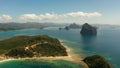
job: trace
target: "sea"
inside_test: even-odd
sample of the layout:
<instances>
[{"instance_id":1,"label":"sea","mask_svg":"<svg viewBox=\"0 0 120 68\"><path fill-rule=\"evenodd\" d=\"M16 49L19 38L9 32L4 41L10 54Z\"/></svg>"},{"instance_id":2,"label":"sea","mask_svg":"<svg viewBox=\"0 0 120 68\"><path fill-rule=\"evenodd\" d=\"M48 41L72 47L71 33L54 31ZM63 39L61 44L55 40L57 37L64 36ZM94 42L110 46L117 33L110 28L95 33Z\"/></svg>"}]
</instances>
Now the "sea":
<instances>
[{"instance_id":1,"label":"sea","mask_svg":"<svg viewBox=\"0 0 120 68\"><path fill-rule=\"evenodd\" d=\"M50 28L40 29L27 29L19 30L15 30L0 32L0 40L1 40L13 37L15 36L26 35L32 36L37 35L49 35L49 36L57 38L63 41L68 47L72 48L73 53L74 53L82 57L83 58L88 57L86 56L97 55L95 54L103 56L112 66L114 68L120 68L120 27L99 27L97 30L97 36L91 37L84 37L80 35L80 30L82 29L77 29L63 30L59 30L58 27L48 27ZM82 65L74 63L69 61L61 60L39 60L35 59L33 60L14 60L3 62L0 63L0 68L85 68Z\"/></svg>"}]
</instances>

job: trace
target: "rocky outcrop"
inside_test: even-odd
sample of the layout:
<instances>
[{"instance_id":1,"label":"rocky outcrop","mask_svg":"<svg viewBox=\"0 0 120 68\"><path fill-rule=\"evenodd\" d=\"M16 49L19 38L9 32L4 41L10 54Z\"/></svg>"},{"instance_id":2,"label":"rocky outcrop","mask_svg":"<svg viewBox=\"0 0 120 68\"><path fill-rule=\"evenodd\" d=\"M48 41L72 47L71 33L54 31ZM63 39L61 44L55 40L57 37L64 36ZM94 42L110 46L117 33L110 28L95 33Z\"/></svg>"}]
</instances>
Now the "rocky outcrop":
<instances>
[{"instance_id":1,"label":"rocky outcrop","mask_svg":"<svg viewBox=\"0 0 120 68\"><path fill-rule=\"evenodd\" d=\"M73 23L68 26L68 27L72 29L77 29L81 28L81 26L75 23Z\"/></svg>"},{"instance_id":2,"label":"rocky outcrop","mask_svg":"<svg viewBox=\"0 0 120 68\"><path fill-rule=\"evenodd\" d=\"M97 29L96 28L92 26L87 23L83 24L82 28L80 33L82 34L80 35L86 36L97 35Z\"/></svg>"},{"instance_id":3,"label":"rocky outcrop","mask_svg":"<svg viewBox=\"0 0 120 68\"><path fill-rule=\"evenodd\" d=\"M89 68L111 68L110 64L106 61L108 60L106 60L102 57L98 55L94 55L92 56L86 57L83 61L87 64Z\"/></svg>"},{"instance_id":4,"label":"rocky outcrop","mask_svg":"<svg viewBox=\"0 0 120 68\"><path fill-rule=\"evenodd\" d=\"M67 26L64 28L67 30L69 30L69 27Z\"/></svg>"}]
</instances>

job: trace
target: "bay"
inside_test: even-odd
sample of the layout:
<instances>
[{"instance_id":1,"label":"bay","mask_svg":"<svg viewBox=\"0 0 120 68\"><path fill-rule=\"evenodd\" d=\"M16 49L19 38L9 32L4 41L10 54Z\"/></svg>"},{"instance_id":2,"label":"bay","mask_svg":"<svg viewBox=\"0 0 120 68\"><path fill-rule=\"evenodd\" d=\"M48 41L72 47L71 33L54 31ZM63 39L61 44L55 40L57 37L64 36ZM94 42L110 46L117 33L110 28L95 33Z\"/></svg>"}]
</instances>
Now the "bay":
<instances>
[{"instance_id":1,"label":"bay","mask_svg":"<svg viewBox=\"0 0 120 68\"><path fill-rule=\"evenodd\" d=\"M80 29L63 30L58 30L58 28L56 27L52 28L47 28L42 30L40 29L32 29L16 30L12 31L0 32L0 40L16 36L23 35L45 35L43 34L48 35L54 37L55 37L61 40L66 44L67 44L68 47L72 48L72 50L75 54L79 55L84 58L87 56L93 55L96 54L103 56L112 64L114 68L120 68L120 61L119 63L120 57L119 59L120 55L120 29L118 28L100 28L98 29L98 33L96 37L82 37L80 34ZM29 66L29 64L22 65L18 64L23 61L26 62L26 60L20 60L16 61L10 61L2 63L0 63L0 68L13 68L17 67L18 68L18 67L23 68L58 68L62 66L62 65L69 66L65 68L75 68L73 67L78 68L81 66L76 64L71 64L71 62L61 60L59 61L51 61L55 63L53 64L50 63L52 62L43 62L40 60L38 60L42 63L38 65L35 65L31 66L32 64L31 62ZM57 64L61 64L59 66L55 65ZM42 64L45 63L46 63L46 65Z\"/></svg>"}]
</instances>

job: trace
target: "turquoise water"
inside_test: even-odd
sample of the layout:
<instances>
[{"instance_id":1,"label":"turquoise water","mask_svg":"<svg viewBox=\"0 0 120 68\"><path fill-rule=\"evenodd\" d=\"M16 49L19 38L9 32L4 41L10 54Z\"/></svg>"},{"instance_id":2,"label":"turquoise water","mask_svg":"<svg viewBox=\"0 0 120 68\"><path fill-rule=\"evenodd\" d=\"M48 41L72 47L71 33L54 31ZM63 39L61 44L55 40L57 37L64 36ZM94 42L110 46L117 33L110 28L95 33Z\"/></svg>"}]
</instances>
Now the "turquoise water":
<instances>
[{"instance_id":1,"label":"turquoise water","mask_svg":"<svg viewBox=\"0 0 120 68\"><path fill-rule=\"evenodd\" d=\"M83 57L83 58L90 55L99 54L103 56L112 64L114 68L120 68L120 57L119 59L120 55L120 29L118 28L106 28L102 29L104 28L99 28L98 31L98 35L95 37L86 37L86 38L81 36L80 33L80 29L65 31L67 30L61 30L59 31L58 29L54 28L51 28L42 30L38 29L33 29L19 30L3 32L0 32L0 39L10 38L11 37L21 35L38 35L42 34L42 35L44 34L58 38L64 41L67 45L68 46L72 48L73 52ZM21 61L21 60L17 61L12 61L1 63L0 64L0 68L13 68L17 67L22 68L84 68L80 66L82 65L74 64L71 62L59 60L60 61L51 61L53 62L49 61L44 61L44 62L41 60L38 61L39 64L38 64L31 63L36 61L31 61L30 63L25 60ZM27 62L22 65L20 63L22 62Z\"/></svg>"},{"instance_id":2,"label":"turquoise water","mask_svg":"<svg viewBox=\"0 0 120 68\"><path fill-rule=\"evenodd\" d=\"M71 62L60 60L53 61L39 60L12 60L14 61L9 61L1 63L0 64L0 68L85 68L83 67L78 64L73 63Z\"/></svg>"}]
</instances>

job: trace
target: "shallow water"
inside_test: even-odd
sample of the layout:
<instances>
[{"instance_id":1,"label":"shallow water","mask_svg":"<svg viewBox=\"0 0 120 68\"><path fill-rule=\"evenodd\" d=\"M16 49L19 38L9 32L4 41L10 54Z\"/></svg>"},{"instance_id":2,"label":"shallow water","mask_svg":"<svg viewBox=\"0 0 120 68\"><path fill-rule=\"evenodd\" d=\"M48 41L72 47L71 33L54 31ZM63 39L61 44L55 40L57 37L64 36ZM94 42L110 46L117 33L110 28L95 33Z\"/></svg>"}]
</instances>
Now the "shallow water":
<instances>
[{"instance_id":1,"label":"shallow water","mask_svg":"<svg viewBox=\"0 0 120 68\"><path fill-rule=\"evenodd\" d=\"M0 68L17 68L15 67L20 68L85 68L79 65L80 64L75 64L75 63L61 60L52 61L40 60L11 60L13 61L9 61L1 63L0 64Z\"/></svg>"}]
</instances>

